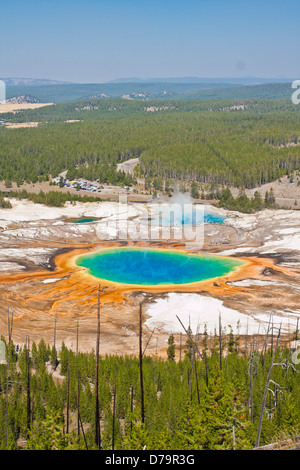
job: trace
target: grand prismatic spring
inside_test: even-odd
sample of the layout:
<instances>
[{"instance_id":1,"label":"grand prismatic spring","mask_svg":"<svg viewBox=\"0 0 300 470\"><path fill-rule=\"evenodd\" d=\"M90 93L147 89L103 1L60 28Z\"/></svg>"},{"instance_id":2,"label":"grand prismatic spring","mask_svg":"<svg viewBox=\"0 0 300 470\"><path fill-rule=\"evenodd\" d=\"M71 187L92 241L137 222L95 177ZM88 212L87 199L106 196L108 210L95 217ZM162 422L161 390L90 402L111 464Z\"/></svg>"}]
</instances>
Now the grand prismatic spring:
<instances>
[{"instance_id":1,"label":"grand prismatic spring","mask_svg":"<svg viewBox=\"0 0 300 470\"><path fill-rule=\"evenodd\" d=\"M137 222L142 234L149 221L144 215L150 212L150 223L156 225L158 215L152 206L130 204L123 213L117 203L109 202L79 204L55 209L15 200L13 209L0 211L2 231L0 237L3 248L0 254L0 296L3 315L0 327L5 330L8 307L14 314L14 339L22 345L27 333L36 342L42 337L52 343L55 318L60 319L57 323L57 336L70 346L75 344L78 319L80 326L80 348L90 350L93 345L98 302L98 291L100 287L102 349L104 353L119 353L136 348L140 304L143 303L143 316L145 336L152 328L155 320L159 351L164 355L168 334L182 327L174 315L178 314L185 324L197 325L206 322L209 331L213 332L220 312L224 324L237 325L237 318L243 325L242 331L257 331L267 325L272 313L275 320L285 321L287 328L297 322L299 303L299 272L295 263L297 259L299 216L298 212L288 213L284 211L273 213L268 217L264 214L243 215L214 209L185 211L182 219L181 203L172 206L179 212L160 211L159 222L162 228L174 224L176 230L181 231L182 224L193 225L195 220L204 220L204 245L185 243L184 238L118 239L110 221L115 213L120 214L120 228L125 220L129 228ZM156 349L154 341L149 344L150 352ZM214 217L206 221L208 213Z\"/></svg>"},{"instance_id":2,"label":"grand prismatic spring","mask_svg":"<svg viewBox=\"0 0 300 470\"><path fill-rule=\"evenodd\" d=\"M226 257L216 256L209 254L190 254L183 251L162 250L156 249L134 248L127 247L102 250L78 257L76 261L77 265L87 268L89 274L97 278L123 284L142 285L151 285L188 284L222 276L231 272L234 268L243 264L243 261Z\"/></svg>"}]
</instances>

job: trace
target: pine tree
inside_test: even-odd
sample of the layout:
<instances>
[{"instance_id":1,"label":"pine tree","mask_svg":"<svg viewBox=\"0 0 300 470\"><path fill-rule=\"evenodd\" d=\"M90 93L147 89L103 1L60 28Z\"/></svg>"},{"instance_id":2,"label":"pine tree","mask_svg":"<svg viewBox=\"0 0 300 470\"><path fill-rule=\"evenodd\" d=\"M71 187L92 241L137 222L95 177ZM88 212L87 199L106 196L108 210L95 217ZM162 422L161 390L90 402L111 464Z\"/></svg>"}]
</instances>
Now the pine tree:
<instances>
[{"instance_id":1,"label":"pine tree","mask_svg":"<svg viewBox=\"0 0 300 470\"><path fill-rule=\"evenodd\" d=\"M167 349L167 354L168 360L175 360L175 339L173 334L171 334L168 339L168 345L169 345Z\"/></svg>"}]
</instances>

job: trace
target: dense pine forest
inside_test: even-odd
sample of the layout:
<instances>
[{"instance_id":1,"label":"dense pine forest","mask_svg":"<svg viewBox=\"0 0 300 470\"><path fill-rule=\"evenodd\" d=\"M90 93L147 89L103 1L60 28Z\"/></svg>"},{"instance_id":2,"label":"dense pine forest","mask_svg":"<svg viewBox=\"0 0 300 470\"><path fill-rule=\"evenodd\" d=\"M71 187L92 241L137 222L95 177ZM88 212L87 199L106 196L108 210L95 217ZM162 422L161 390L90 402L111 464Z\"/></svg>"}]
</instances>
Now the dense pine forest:
<instances>
[{"instance_id":1,"label":"dense pine forest","mask_svg":"<svg viewBox=\"0 0 300 470\"><path fill-rule=\"evenodd\" d=\"M107 355L102 357L93 350L89 353L75 352L62 343L59 348L47 346L42 338L38 344L31 343L28 337L25 346L20 348L11 340L1 339L2 359L4 347L6 352L6 363L0 364L0 449L55 450L75 449L132 450L146 449L151 450L245 450L300 435L300 394L299 367L291 358L293 342L285 342L274 329L274 335L261 339L256 335L240 338L230 332L209 338L206 329L201 335L193 336L190 331L180 345L175 344L174 336L170 334L166 360L157 356L148 356L144 349L140 357ZM99 420L100 426L95 426L95 419ZM97 389L98 401L94 400Z\"/></svg>"},{"instance_id":2,"label":"dense pine forest","mask_svg":"<svg viewBox=\"0 0 300 470\"><path fill-rule=\"evenodd\" d=\"M300 108L287 101L249 100L179 101L92 100L88 101L54 105L34 110L28 110L1 116L5 121L18 122L35 121L41 124L35 128L10 129L0 126L0 180L9 182L14 181L20 185L24 182L46 181L67 169L69 178L82 177L92 180L99 179L101 183L130 184L134 181L126 179L125 175L117 171L117 164L132 157L140 157L140 163L134 176L146 179L160 178L165 181L169 179L250 188L273 181L282 176L299 169L300 160L299 131ZM64 122L72 120L77 122Z\"/></svg>"}]
</instances>

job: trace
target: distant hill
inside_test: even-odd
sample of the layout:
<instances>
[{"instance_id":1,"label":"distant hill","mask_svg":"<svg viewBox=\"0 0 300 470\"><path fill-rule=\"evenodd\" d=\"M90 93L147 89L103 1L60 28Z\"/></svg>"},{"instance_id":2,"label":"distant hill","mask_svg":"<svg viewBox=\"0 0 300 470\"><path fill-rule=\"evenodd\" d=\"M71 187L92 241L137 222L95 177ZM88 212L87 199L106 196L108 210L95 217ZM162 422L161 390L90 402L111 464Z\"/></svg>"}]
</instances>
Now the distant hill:
<instances>
[{"instance_id":1,"label":"distant hill","mask_svg":"<svg viewBox=\"0 0 300 470\"><path fill-rule=\"evenodd\" d=\"M255 85L239 86L228 88L222 88L206 90L202 90L192 93L187 93L176 99L193 100L202 100L235 99L260 99L283 100L290 100L292 95L291 82L289 83L274 83Z\"/></svg>"},{"instance_id":2,"label":"distant hill","mask_svg":"<svg viewBox=\"0 0 300 470\"><path fill-rule=\"evenodd\" d=\"M108 82L109 83L119 83L117 84L126 83L174 83L181 84L179 83L190 84L208 84L221 87L225 85L254 85L270 83L284 83L291 82L295 79L283 78L272 78L250 77L246 77L238 78L234 77L214 78L205 78L193 77L189 76L187 77L178 77L156 78L152 78L144 79L135 77L121 78L115 79Z\"/></svg>"},{"instance_id":3,"label":"distant hill","mask_svg":"<svg viewBox=\"0 0 300 470\"><path fill-rule=\"evenodd\" d=\"M40 103L40 100L39 100L32 96L28 95L23 95L21 96L13 97L6 100L5 103L6 104L16 104L33 103Z\"/></svg>"},{"instance_id":4,"label":"distant hill","mask_svg":"<svg viewBox=\"0 0 300 470\"><path fill-rule=\"evenodd\" d=\"M62 81L45 79L23 78L0 78L0 80L4 81L6 85L11 87L14 86L45 86L54 85L67 84L71 84L71 82L66 82Z\"/></svg>"},{"instance_id":5,"label":"distant hill","mask_svg":"<svg viewBox=\"0 0 300 470\"><path fill-rule=\"evenodd\" d=\"M61 103L96 98L121 98L128 95L128 98L133 98L137 99L140 94L139 99L149 100L167 98L175 98L182 95L195 92L201 89L209 89L217 87L224 87L233 85L206 83L199 84L195 83L129 83L114 83L92 84L81 84L21 85L7 86L6 93L7 98L19 95L29 94L44 102ZM129 96L134 93L136 96Z\"/></svg>"},{"instance_id":6,"label":"distant hill","mask_svg":"<svg viewBox=\"0 0 300 470\"><path fill-rule=\"evenodd\" d=\"M260 84L244 85L229 83L208 82L196 83L170 83L164 82L162 83L153 81L152 83L146 82L113 83L93 84L44 84L35 85L31 84L7 85L6 90L6 98L9 99L18 96L30 95L40 102L47 103L65 103L93 99L105 99L116 98L140 100L144 101L162 99L204 100L235 99L284 99L289 100L292 94L291 85L292 82L280 83L266 83Z\"/></svg>"}]
</instances>

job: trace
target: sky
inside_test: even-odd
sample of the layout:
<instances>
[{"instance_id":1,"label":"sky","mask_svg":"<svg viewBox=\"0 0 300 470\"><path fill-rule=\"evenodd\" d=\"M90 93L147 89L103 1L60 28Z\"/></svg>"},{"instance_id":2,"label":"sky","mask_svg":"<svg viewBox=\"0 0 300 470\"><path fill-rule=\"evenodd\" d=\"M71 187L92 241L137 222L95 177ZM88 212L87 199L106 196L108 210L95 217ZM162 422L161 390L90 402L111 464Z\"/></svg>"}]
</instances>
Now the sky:
<instances>
[{"instance_id":1,"label":"sky","mask_svg":"<svg viewBox=\"0 0 300 470\"><path fill-rule=\"evenodd\" d=\"M112 0L0 0L0 78L21 77L40 78L85 83L101 83L119 78L128 77L153 78L158 77L251 77L300 79L300 31L299 0Z\"/></svg>"}]
</instances>

